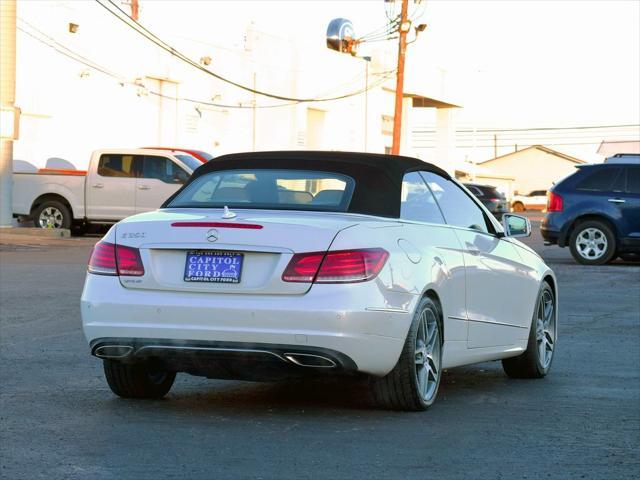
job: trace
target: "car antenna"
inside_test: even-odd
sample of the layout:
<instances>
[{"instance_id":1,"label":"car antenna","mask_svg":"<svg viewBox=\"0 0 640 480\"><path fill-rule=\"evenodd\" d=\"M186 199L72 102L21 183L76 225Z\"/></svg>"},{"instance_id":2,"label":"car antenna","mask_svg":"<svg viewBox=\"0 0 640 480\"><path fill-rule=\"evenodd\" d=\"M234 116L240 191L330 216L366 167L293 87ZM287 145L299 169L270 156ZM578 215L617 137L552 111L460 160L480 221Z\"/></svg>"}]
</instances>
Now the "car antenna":
<instances>
[{"instance_id":1,"label":"car antenna","mask_svg":"<svg viewBox=\"0 0 640 480\"><path fill-rule=\"evenodd\" d=\"M228 206L225 205L224 208L224 212L222 218L225 219L231 219L236 217L237 215L237 214L229 210Z\"/></svg>"}]
</instances>

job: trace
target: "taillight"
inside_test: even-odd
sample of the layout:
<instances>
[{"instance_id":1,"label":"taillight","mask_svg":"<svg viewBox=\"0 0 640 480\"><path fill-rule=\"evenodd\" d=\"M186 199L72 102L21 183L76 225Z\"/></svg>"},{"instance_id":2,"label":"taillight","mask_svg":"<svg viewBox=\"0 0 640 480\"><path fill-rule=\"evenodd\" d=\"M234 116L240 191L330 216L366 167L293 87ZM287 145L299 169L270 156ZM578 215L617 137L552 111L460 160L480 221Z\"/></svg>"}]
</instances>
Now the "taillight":
<instances>
[{"instance_id":1,"label":"taillight","mask_svg":"<svg viewBox=\"0 0 640 480\"><path fill-rule=\"evenodd\" d=\"M300 253L294 255L288 265L283 274L282 279L287 282L313 282L322 261L324 257L324 253Z\"/></svg>"},{"instance_id":2,"label":"taillight","mask_svg":"<svg viewBox=\"0 0 640 480\"><path fill-rule=\"evenodd\" d=\"M144 275L144 269L138 248L123 246L101 241L95 245L89 261L88 270L91 274L110 275L140 276Z\"/></svg>"},{"instance_id":3,"label":"taillight","mask_svg":"<svg viewBox=\"0 0 640 480\"><path fill-rule=\"evenodd\" d=\"M386 250L379 248L335 251L325 253L317 252L294 254L282 277L283 281L292 282L337 283L350 283L367 281L376 277L382 269L389 255Z\"/></svg>"},{"instance_id":4,"label":"taillight","mask_svg":"<svg viewBox=\"0 0 640 480\"><path fill-rule=\"evenodd\" d=\"M548 192L547 205L547 212L561 212L563 209L563 200L561 196L553 192Z\"/></svg>"},{"instance_id":5,"label":"taillight","mask_svg":"<svg viewBox=\"0 0 640 480\"><path fill-rule=\"evenodd\" d=\"M139 249L131 247L116 245L116 258L119 275L132 276L141 276L145 273L140 254Z\"/></svg>"},{"instance_id":6,"label":"taillight","mask_svg":"<svg viewBox=\"0 0 640 480\"><path fill-rule=\"evenodd\" d=\"M117 275L117 270L115 252L115 245L107 242L98 242L94 247L89 261L88 270L91 273L105 275Z\"/></svg>"}]
</instances>

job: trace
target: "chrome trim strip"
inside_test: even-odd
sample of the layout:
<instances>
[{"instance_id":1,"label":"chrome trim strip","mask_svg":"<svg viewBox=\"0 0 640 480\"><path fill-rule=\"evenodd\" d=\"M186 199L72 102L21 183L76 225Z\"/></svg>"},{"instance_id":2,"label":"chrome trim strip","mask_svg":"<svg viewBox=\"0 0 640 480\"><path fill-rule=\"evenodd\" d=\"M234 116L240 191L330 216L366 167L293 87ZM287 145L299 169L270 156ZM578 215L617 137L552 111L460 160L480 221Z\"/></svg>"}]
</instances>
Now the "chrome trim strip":
<instances>
[{"instance_id":1,"label":"chrome trim strip","mask_svg":"<svg viewBox=\"0 0 640 480\"><path fill-rule=\"evenodd\" d=\"M530 327L528 327L505 323L501 322L482 320L469 318L468 320L473 322L482 323L488 324L505 326L523 329L526 329Z\"/></svg>"},{"instance_id":2,"label":"chrome trim strip","mask_svg":"<svg viewBox=\"0 0 640 480\"><path fill-rule=\"evenodd\" d=\"M328 358L324 357L320 355L309 354L299 353L285 353L284 355L286 359L295 364L299 366L311 368L334 368L337 366L335 362ZM330 363L332 365L307 365L299 361L294 357L310 357L319 358Z\"/></svg>"},{"instance_id":3,"label":"chrome trim strip","mask_svg":"<svg viewBox=\"0 0 640 480\"><path fill-rule=\"evenodd\" d=\"M97 357L102 358L107 358L111 359L122 358L127 357L132 351L134 347L123 345L101 345L95 349L94 353ZM108 348L124 349L125 353L118 355L101 354L100 351L104 349L110 349Z\"/></svg>"},{"instance_id":4,"label":"chrome trim strip","mask_svg":"<svg viewBox=\"0 0 640 480\"><path fill-rule=\"evenodd\" d=\"M245 349L205 347L197 347L161 345L147 345L141 347L135 351L136 354L144 350L167 350L198 351L216 351L221 352L244 353L251 353L266 354L274 356L282 361L286 361L286 359L276 353L266 350Z\"/></svg>"},{"instance_id":5,"label":"chrome trim strip","mask_svg":"<svg viewBox=\"0 0 640 480\"><path fill-rule=\"evenodd\" d=\"M380 312L401 313L410 313L409 310L397 308L374 307L373 307L366 307L365 310L368 311Z\"/></svg>"}]
</instances>

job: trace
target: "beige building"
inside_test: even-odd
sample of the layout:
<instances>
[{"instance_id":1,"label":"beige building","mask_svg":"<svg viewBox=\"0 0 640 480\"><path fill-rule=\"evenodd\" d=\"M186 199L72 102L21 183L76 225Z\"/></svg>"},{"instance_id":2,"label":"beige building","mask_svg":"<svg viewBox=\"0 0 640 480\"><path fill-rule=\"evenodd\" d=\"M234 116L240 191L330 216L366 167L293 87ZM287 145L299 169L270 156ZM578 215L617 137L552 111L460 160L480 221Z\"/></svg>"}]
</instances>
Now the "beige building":
<instances>
[{"instance_id":1,"label":"beige building","mask_svg":"<svg viewBox=\"0 0 640 480\"><path fill-rule=\"evenodd\" d=\"M497 157L480 163L482 170L488 174L513 178L512 188L514 194L526 194L534 190L546 190L561 179L575 171L575 167L586 162L541 145L534 145L521 150Z\"/></svg>"}]
</instances>

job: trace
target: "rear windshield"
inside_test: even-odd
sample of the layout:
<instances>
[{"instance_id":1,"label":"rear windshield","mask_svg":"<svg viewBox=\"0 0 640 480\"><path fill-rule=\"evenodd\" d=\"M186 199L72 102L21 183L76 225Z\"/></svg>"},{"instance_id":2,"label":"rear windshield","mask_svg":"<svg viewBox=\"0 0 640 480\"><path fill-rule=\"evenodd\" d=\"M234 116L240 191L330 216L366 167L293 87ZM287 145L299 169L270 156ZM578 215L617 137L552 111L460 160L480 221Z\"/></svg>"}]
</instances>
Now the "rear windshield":
<instances>
[{"instance_id":1,"label":"rear windshield","mask_svg":"<svg viewBox=\"0 0 640 480\"><path fill-rule=\"evenodd\" d=\"M173 155L180 160L186 165L188 166L191 171L193 171L203 164L202 163L202 162L194 157L190 155L184 154L175 154L177 155Z\"/></svg>"},{"instance_id":2,"label":"rear windshield","mask_svg":"<svg viewBox=\"0 0 640 480\"><path fill-rule=\"evenodd\" d=\"M229 170L213 172L200 176L182 190L166 207L171 208L219 208L225 206L239 208L333 211L340 212L347 211L355 183L352 178L341 174L315 171L304 171L265 169L253 170Z\"/></svg>"}]
</instances>

